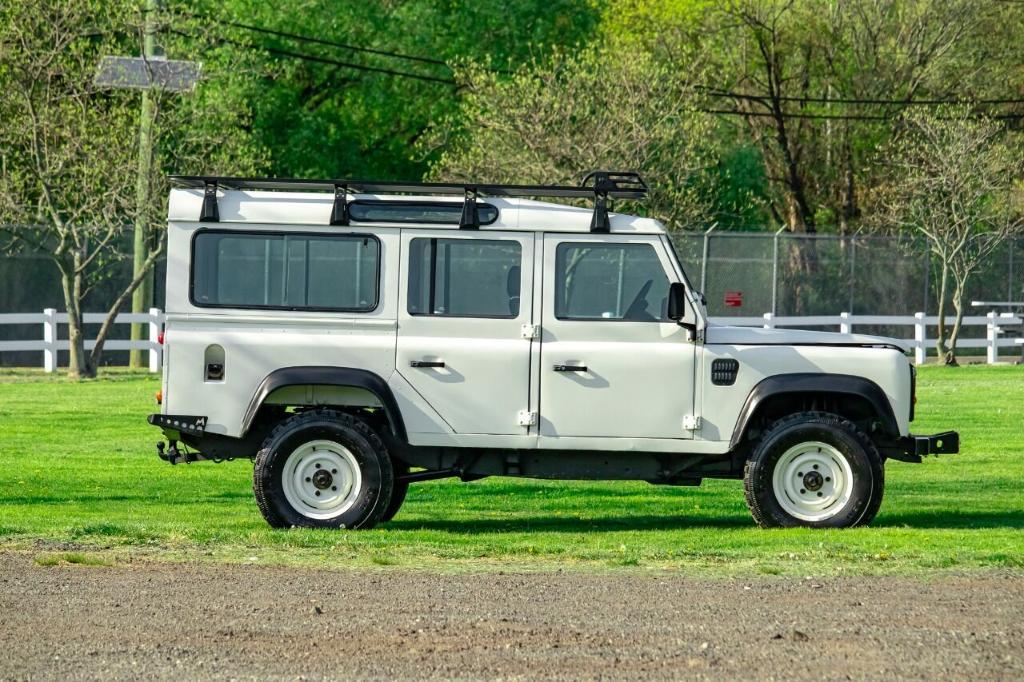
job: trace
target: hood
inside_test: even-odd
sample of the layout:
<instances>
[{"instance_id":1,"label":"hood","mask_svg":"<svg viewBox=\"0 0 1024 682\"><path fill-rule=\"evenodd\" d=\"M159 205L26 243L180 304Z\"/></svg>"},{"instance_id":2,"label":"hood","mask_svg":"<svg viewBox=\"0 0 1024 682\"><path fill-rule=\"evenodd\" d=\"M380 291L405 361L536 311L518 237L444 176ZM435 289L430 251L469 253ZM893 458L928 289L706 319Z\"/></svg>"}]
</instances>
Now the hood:
<instances>
[{"instance_id":1,"label":"hood","mask_svg":"<svg viewBox=\"0 0 1024 682\"><path fill-rule=\"evenodd\" d=\"M706 330L706 343L713 344L748 345L818 345L839 346L884 347L896 349L907 354L911 349L902 341L886 337L857 334L844 334L831 332L789 329L768 329L756 327L744 327L710 324Z\"/></svg>"}]
</instances>

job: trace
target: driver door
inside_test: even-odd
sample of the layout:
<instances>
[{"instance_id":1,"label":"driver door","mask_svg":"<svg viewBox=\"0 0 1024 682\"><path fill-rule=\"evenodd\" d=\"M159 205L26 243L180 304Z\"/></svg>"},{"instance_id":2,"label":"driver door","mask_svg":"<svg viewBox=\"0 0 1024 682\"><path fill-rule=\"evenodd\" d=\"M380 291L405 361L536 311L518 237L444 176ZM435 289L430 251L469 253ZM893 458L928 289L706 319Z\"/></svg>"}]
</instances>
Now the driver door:
<instances>
[{"instance_id":1,"label":"driver door","mask_svg":"<svg viewBox=\"0 0 1024 682\"><path fill-rule=\"evenodd\" d=\"M695 346L684 329L666 316L669 284L678 279L658 235L583 235L545 234L543 245L542 337L540 371L539 434L546 447L557 447L556 439L570 437L692 439L692 432L683 428L683 416L693 413Z\"/></svg>"}]
</instances>

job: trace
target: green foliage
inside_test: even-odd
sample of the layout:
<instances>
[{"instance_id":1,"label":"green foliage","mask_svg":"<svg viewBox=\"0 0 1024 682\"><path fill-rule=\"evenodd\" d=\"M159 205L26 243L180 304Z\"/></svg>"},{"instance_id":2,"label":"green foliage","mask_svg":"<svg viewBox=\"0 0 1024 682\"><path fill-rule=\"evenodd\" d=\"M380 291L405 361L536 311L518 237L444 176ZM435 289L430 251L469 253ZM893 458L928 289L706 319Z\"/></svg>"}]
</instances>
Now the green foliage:
<instances>
[{"instance_id":1,"label":"green foliage","mask_svg":"<svg viewBox=\"0 0 1024 682\"><path fill-rule=\"evenodd\" d=\"M270 151L269 173L279 176L306 177L365 177L383 179L415 179L422 176L433 154L417 150L417 142L428 125L449 115L458 103L460 91L452 85L305 61L261 52L260 45L369 66L449 79L454 75L447 63L470 59L491 69L512 69L561 45L569 47L587 38L600 17L595 0L514 0L497 5L470 0L361 2L353 0L292 0L286 12L279 3L254 3L244 0L197 4L201 11L222 19L356 46L440 60L446 64L428 64L257 34L215 24L216 36L249 42L253 70L248 81L238 87L253 111L252 132L257 144Z\"/></svg>"},{"instance_id":2,"label":"green foliage","mask_svg":"<svg viewBox=\"0 0 1024 682\"><path fill-rule=\"evenodd\" d=\"M583 171L598 168L640 171L652 189L649 200L641 207L626 206L623 210L646 213L676 228L705 220L709 211L698 189L699 179L711 161L713 151L708 142L712 121L693 107L698 98L686 82L646 52L608 48L586 50L575 56L557 54L547 61L535 63L506 78L470 65L459 74L466 87L456 114L432 126L424 144L444 150L430 173L437 179L474 179L487 182L577 184Z\"/></svg>"},{"instance_id":3,"label":"green foliage","mask_svg":"<svg viewBox=\"0 0 1024 682\"><path fill-rule=\"evenodd\" d=\"M1024 477L1024 446L1018 432L1024 413L1024 367L969 366L956 369L925 367L920 370L917 433L959 429L964 453L912 465L891 461L887 466L886 499L871 527L839 531L761 530L752 525L739 481L706 481L701 488L674 488L637 482L554 482L494 478L466 484L447 480L415 484L395 520L369 532L278 531L266 527L251 497L252 466L247 462L170 466L155 457L156 430L145 423L159 379L120 372L77 384L27 371L0 374L0 547L101 555L105 562L141 558L343 566L389 566L451 570L662 569L714 575L755 574L812 575L907 573L980 569L1018 570L1024 566L1024 515L1020 485Z\"/></svg>"}]
</instances>

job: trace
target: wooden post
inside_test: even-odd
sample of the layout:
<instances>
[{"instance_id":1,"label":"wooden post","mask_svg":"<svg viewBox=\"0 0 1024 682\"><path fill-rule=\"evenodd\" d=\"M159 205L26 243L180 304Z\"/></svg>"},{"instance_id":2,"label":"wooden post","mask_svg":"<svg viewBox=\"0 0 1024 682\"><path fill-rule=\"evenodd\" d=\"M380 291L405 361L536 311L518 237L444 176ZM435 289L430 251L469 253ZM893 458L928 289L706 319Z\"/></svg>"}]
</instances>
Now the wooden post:
<instances>
[{"instance_id":1,"label":"wooden post","mask_svg":"<svg viewBox=\"0 0 1024 682\"><path fill-rule=\"evenodd\" d=\"M44 318L43 325L43 339L45 346L44 351L44 371L48 373L55 372L57 367L57 329L56 310L52 308L48 308L43 311Z\"/></svg>"},{"instance_id":2,"label":"wooden post","mask_svg":"<svg viewBox=\"0 0 1024 682\"><path fill-rule=\"evenodd\" d=\"M149 328L149 340L151 344L149 351L149 371L155 373L161 371L162 361L162 353L163 349L158 342L161 324L161 310L157 308L150 308L149 311L150 320L148 324Z\"/></svg>"},{"instance_id":3,"label":"wooden post","mask_svg":"<svg viewBox=\"0 0 1024 682\"><path fill-rule=\"evenodd\" d=\"M997 322L997 312L991 311L987 314L986 337L986 359L988 364L993 364L997 363L999 358L998 349L998 340L1000 328Z\"/></svg>"},{"instance_id":4,"label":"wooden post","mask_svg":"<svg viewBox=\"0 0 1024 682\"><path fill-rule=\"evenodd\" d=\"M914 351L915 357L915 364L922 365L926 362L927 352L927 336L926 313L922 312L918 312L914 314L915 320L915 347Z\"/></svg>"}]
</instances>

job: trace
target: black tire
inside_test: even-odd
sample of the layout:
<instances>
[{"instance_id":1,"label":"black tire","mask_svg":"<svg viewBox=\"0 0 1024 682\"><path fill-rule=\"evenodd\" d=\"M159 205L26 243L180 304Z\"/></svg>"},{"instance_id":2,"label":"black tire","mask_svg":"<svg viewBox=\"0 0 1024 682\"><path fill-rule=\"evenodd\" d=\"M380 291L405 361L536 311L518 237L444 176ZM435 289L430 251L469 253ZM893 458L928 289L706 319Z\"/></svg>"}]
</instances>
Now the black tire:
<instances>
[{"instance_id":1,"label":"black tire","mask_svg":"<svg viewBox=\"0 0 1024 682\"><path fill-rule=\"evenodd\" d=\"M369 529L381 520L392 497L393 477L391 459L382 440L366 423L350 415L327 409L319 409L303 412L280 423L264 441L255 461L253 490L260 512L271 526L278 528L295 527ZM337 457L341 467L353 475L344 479L344 470L336 481L332 476L339 475L337 467L328 472L331 465L328 459L323 459L324 475L309 487L295 481L309 482L319 474L321 467L319 452L325 452L326 458ZM307 495L311 490L319 497L321 489L327 496L322 504L329 505L334 498L340 498L337 514L329 507L322 510L313 507L318 501ZM311 471L316 467L313 477L302 477L299 465ZM290 488L292 497L300 499L298 506L289 500L285 487ZM290 483L285 484L286 464L292 478ZM341 486L340 494L332 495L331 490L338 491L338 486L330 487L336 483ZM289 464L289 459L294 453L298 459ZM357 466L359 475L357 487L355 472ZM299 452L304 446L308 449L304 455ZM326 441L318 447L313 441Z\"/></svg>"},{"instance_id":2,"label":"black tire","mask_svg":"<svg viewBox=\"0 0 1024 682\"><path fill-rule=\"evenodd\" d=\"M380 521L383 522L388 522L392 520L399 510L404 502L408 491L409 485L408 481L399 481L397 478L409 472L409 467L404 463L396 460L392 462L394 474L396 478L393 485L391 498Z\"/></svg>"},{"instance_id":3,"label":"black tire","mask_svg":"<svg viewBox=\"0 0 1024 682\"><path fill-rule=\"evenodd\" d=\"M766 528L802 526L828 528L846 528L869 523L881 505L884 487L883 459L871 439L851 421L837 415L817 412L805 412L788 416L774 423L764 434L745 465L744 488L748 508L758 525ZM849 467L851 485L843 488L849 495L831 493L841 490L830 477L824 477L831 466L824 460L836 463L835 470L845 477L843 462ZM777 466L788 452L788 458L779 471L779 485L783 499L776 493L775 477ZM806 444L806 454L801 455L808 466L796 466L801 462L799 453L801 444ZM823 461L822 472L815 472L819 464L809 464L819 458ZM798 489L791 494L787 492L787 484ZM813 467L807 473L795 470ZM809 508L819 504L826 505L816 509ZM816 447L815 442L829 447ZM796 480L788 484L790 475Z\"/></svg>"}]
</instances>

